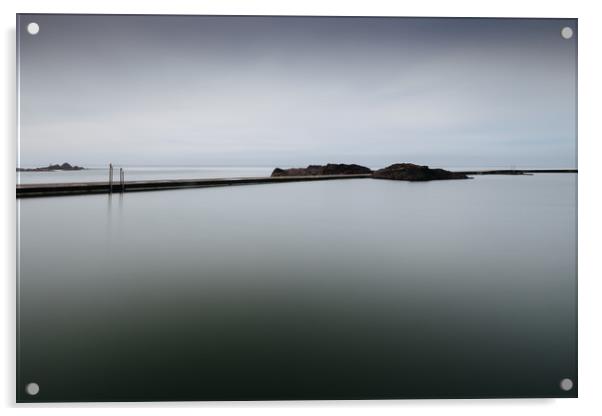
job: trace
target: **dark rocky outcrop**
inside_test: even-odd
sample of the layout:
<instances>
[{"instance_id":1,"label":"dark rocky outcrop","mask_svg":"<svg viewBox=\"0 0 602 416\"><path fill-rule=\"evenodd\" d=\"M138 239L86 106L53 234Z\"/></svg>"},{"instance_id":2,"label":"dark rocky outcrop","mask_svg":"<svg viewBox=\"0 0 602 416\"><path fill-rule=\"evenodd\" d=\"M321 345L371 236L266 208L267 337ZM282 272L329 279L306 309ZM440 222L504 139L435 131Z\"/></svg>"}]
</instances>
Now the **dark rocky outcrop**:
<instances>
[{"instance_id":1,"label":"dark rocky outcrop","mask_svg":"<svg viewBox=\"0 0 602 416\"><path fill-rule=\"evenodd\" d=\"M431 169L427 166L416 165L409 163L402 163L398 164L394 164L382 169L377 170L373 173L373 177L377 179L406 180L404 181L426 181L435 180L458 179L468 179L470 178L463 173L453 172L442 169Z\"/></svg>"},{"instance_id":2,"label":"dark rocky outcrop","mask_svg":"<svg viewBox=\"0 0 602 416\"><path fill-rule=\"evenodd\" d=\"M17 168L17 172L39 172L58 171L56 170L63 171L67 171L82 170L86 168L74 165L73 166L68 163L64 163L60 165L58 164L51 164L46 167L30 168Z\"/></svg>"},{"instance_id":3,"label":"dark rocky outcrop","mask_svg":"<svg viewBox=\"0 0 602 416\"><path fill-rule=\"evenodd\" d=\"M366 167L355 164L329 164L325 165L310 165L306 168L295 168L287 169L275 168L271 175L273 177L296 176L336 175L372 174L372 170Z\"/></svg>"}]
</instances>

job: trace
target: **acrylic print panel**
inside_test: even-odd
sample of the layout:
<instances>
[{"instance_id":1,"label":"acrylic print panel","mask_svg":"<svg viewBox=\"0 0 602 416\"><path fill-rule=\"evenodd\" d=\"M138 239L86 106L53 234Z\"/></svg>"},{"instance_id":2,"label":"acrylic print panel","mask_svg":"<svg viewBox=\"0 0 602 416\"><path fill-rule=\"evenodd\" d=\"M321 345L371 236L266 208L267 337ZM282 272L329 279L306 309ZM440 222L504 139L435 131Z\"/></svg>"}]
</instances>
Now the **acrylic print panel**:
<instances>
[{"instance_id":1,"label":"acrylic print panel","mask_svg":"<svg viewBox=\"0 0 602 416\"><path fill-rule=\"evenodd\" d=\"M77 15L17 15L19 140L17 197L18 211L18 329L17 398L18 402L549 397L577 397L576 88L577 21L573 19L478 19L440 18Z\"/></svg>"}]
</instances>

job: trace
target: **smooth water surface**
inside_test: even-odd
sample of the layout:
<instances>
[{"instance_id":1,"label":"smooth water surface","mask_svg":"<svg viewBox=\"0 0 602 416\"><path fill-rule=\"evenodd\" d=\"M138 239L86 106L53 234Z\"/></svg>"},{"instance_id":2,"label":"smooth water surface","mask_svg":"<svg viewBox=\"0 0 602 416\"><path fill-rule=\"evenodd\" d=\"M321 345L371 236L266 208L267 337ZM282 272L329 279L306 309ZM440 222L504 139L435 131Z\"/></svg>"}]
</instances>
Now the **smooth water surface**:
<instances>
[{"instance_id":1,"label":"smooth water surface","mask_svg":"<svg viewBox=\"0 0 602 416\"><path fill-rule=\"evenodd\" d=\"M487 176L466 180L413 183L370 179L274 184L107 195L95 195L18 200L20 211L18 400L28 401L362 398L470 397L574 397L577 391L576 258L576 174L542 174L531 176ZM31 381L40 384L38 396L26 396L24 386ZM560 380L569 377L576 385L570 393L560 390Z\"/></svg>"},{"instance_id":2,"label":"smooth water surface","mask_svg":"<svg viewBox=\"0 0 602 416\"><path fill-rule=\"evenodd\" d=\"M275 167L243 167L189 166L122 166L115 164L114 169L114 180L119 181L119 169L123 168L126 181L160 180L167 179L190 179L213 178L258 177L270 176ZM17 184L23 184L99 182L106 182L110 179L108 166L103 167L88 167L83 170L71 171L29 172L17 172ZM537 166L435 166L454 171L493 170L500 169L537 169ZM385 166L369 166L373 171ZM280 166L282 168L299 167L297 166Z\"/></svg>"},{"instance_id":3,"label":"smooth water surface","mask_svg":"<svg viewBox=\"0 0 602 416\"><path fill-rule=\"evenodd\" d=\"M127 181L174 179L226 178L239 177L262 177L269 176L274 168L263 167L183 167L123 166L125 179ZM26 172L17 172L17 184L43 183L68 183L91 182L107 182L109 178L109 167L95 167L82 170L72 171ZM119 170L121 166L115 164L113 175L115 181L119 181Z\"/></svg>"}]
</instances>

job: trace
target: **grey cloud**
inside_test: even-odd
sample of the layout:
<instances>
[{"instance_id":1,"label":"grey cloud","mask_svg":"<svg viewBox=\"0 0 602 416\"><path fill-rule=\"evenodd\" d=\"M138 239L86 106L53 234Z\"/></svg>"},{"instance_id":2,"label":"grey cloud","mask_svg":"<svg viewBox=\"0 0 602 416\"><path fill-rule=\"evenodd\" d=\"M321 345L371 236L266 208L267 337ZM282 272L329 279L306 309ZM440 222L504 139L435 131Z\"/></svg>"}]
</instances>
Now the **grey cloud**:
<instances>
[{"instance_id":1,"label":"grey cloud","mask_svg":"<svg viewBox=\"0 0 602 416\"><path fill-rule=\"evenodd\" d=\"M20 57L21 71L21 164L33 165L65 160L83 164L104 164L109 160L127 164L291 165L330 161L345 161L377 165L404 160L437 165L521 165L574 168L576 156L575 117L576 39L566 41L559 36L561 26L576 26L576 20L482 19L195 17L21 15L21 22L38 21L42 30L35 37L21 33Z\"/></svg>"}]
</instances>

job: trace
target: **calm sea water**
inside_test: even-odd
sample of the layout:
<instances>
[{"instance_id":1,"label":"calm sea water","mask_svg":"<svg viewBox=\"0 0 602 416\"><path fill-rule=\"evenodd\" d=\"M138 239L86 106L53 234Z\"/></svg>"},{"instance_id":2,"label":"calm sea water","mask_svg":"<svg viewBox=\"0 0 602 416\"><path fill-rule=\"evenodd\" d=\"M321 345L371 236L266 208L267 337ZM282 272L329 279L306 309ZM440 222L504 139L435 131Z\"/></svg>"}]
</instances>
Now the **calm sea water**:
<instances>
[{"instance_id":1,"label":"calm sea water","mask_svg":"<svg viewBox=\"0 0 602 416\"><path fill-rule=\"evenodd\" d=\"M542 174L531 176L485 176L469 180L414 183L367 179L180 190L114 195L96 195L19 200L20 225L18 397L20 401L360 398L435 397L575 396L577 383L576 268L576 174ZM40 384L40 394L26 397L23 388L29 381ZM561 378L573 378L576 387L568 393L558 388Z\"/></svg>"},{"instance_id":2,"label":"calm sea water","mask_svg":"<svg viewBox=\"0 0 602 416\"><path fill-rule=\"evenodd\" d=\"M140 166L135 167L125 166L124 169L126 181L141 180L180 179L215 178L248 177L269 177L274 167L162 167ZM17 172L17 183L25 184L34 183L58 183L81 182L108 182L109 174L108 168L90 168L78 171L25 172ZM119 167L115 166L113 175L116 182L119 178Z\"/></svg>"},{"instance_id":3,"label":"calm sea water","mask_svg":"<svg viewBox=\"0 0 602 416\"><path fill-rule=\"evenodd\" d=\"M123 166L126 181L143 180L178 179L217 178L248 177L262 177L269 176L275 167L232 167L180 166L176 167L162 166ZM17 183L21 184L40 183L98 182L107 182L109 177L109 171L107 167L92 167L84 170L74 171L28 172L17 172ZM437 166L454 171L471 170L504 169L536 169L542 167L534 166L483 166L479 167L471 166ZM114 167L114 180L117 181L119 177L119 166ZM383 166L371 166L372 169L378 169ZM293 166L279 166L284 169Z\"/></svg>"}]
</instances>

